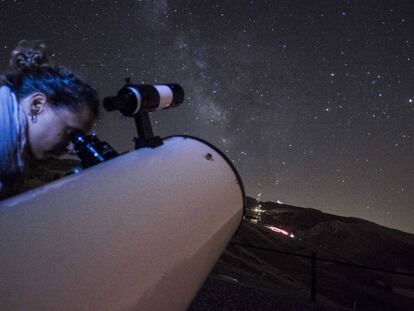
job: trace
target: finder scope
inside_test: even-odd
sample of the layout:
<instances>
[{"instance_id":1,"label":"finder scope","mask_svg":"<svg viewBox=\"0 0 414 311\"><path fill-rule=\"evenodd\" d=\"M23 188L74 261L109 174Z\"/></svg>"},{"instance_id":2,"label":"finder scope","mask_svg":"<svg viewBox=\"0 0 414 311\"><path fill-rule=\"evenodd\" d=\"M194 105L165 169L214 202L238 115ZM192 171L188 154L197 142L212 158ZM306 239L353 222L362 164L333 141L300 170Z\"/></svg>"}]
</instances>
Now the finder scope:
<instances>
[{"instance_id":1,"label":"finder scope","mask_svg":"<svg viewBox=\"0 0 414 311\"><path fill-rule=\"evenodd\" d=\"M162 84L158 85L140 84L127 84L119 90L116 96L111 96L104 98L103 103L104 108L108 111L119 110L123 115L131 117L135 116L140 112L150 112L177 106L183 102L184 98L184 90L179 84Z\"/></svg>"}]
</instances>

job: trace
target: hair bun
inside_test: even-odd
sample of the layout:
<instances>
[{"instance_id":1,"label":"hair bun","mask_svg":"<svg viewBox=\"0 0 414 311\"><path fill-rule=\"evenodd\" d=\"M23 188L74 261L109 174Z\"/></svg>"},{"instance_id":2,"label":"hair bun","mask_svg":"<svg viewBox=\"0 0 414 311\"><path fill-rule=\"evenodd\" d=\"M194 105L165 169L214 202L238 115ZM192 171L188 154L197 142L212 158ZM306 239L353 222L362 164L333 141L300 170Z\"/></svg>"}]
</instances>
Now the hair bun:
<instances>
[{"instance_id":1,"label":"hair bun","mask_svg":"<svg viewBox=\"0 0 414 311\"><path fill-rule=\"evenodd\" d=\"M48 60L49 52L44 42L37 40L30 41L26 40L21 40L16 48L12 50L11 54L10 65L11 70L23 70L29 68L48 66Z\"/></svg>"}]
</instances>

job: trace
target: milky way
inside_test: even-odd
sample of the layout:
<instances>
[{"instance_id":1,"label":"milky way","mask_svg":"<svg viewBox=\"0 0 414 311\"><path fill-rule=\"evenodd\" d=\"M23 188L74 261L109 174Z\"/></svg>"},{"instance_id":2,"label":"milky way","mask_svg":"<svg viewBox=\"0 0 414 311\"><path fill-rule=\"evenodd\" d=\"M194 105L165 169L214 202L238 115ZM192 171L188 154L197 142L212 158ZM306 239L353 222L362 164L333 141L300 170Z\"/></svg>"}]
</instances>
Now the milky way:
<instances>
[{"instance_id":1,"label":"milky way","mask_svg":"<svg viewBox=\"0 0 414 311\"><path fill-rule=\"evenodd\" d=\"M124 78L131 77L132 81L149 83L172 82L180 83L186 91L186 100L181 107L151 114L158 135L187 134L200 137L219 147L234 163L242 177L247 193L254 197L307 207L312 207L336 214L359 217L414 233L413 159L414 63L414 6L411 1L137 1L6 1L0 1L0 55L2 69L7 68L8 52L21 39L44 39L55 53L54 62L67 66L89 80L103 96L112 95L124 84ZM122 120L118 114L104 112L96 128L97 134L122 152L133 148L134 124L132 120Z\"/></svg>"}]
</instances>

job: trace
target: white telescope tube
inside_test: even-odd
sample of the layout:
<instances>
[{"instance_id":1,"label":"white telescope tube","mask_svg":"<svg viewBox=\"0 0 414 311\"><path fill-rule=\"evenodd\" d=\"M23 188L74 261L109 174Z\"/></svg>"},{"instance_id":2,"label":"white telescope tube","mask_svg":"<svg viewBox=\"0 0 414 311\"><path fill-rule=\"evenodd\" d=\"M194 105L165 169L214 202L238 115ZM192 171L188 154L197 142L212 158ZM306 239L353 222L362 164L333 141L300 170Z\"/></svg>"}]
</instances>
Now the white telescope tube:
<instances>
[{"instance_id":1,"label":"white telescope tube","mask_svg":"<svg viewBox=\"0 0 414 311\"><path fill-rule=\"evenodd\" d=\"M133 151L88 169L77 175L72 175L4 201L0 202L0 310L186 310L203 282L240 224L243 212L244 194L240 179L231 164L213 147L199 140L188 137L170 137L158 148Z\"/></svg>"}]
</instances>

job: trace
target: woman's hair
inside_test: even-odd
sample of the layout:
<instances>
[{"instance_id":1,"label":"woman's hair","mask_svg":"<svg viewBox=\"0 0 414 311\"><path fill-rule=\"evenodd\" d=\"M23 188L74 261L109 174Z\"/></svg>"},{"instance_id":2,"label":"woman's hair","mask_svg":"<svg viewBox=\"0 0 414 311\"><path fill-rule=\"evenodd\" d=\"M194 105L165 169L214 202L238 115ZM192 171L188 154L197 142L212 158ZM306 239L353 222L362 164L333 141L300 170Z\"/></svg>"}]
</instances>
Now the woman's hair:
<instances>
[{"instance_id":1,"label":"woman's hair","mask_svg":"<svg viewBox=\"0 0 414 311\"><path fill-rule=\"evenodd\" d=\"M57 108L65 108L75 113L80 112L87 107L97 117L99 113L99 102L96 90L69 70L67 68L49 65L48 61L49 51L44 43L40 41L28 41L24 40L19 42L17 47L11 52L10 67L10 72L4 75L1 82L8 84L16 95L17 99L19 100L33 93L38 92L44 93L52 107Z\"/></svg>"}]
</instances>

